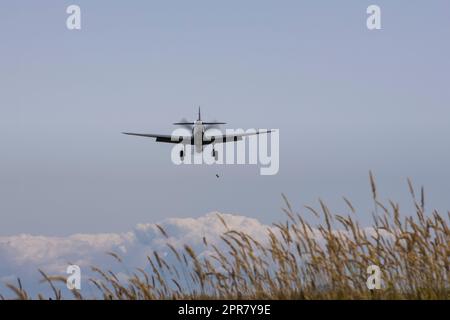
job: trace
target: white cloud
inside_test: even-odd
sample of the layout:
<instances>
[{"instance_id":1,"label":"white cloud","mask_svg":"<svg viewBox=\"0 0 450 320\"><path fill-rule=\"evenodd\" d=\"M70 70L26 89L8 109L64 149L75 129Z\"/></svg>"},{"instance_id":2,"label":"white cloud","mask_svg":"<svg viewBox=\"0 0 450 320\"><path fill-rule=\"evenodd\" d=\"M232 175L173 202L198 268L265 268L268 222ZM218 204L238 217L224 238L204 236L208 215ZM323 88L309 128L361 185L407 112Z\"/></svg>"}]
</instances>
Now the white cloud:
<instances>
[{"instance_id":1,"label":"white cloud","mask_svg":"<svg viewBox=\"0 0 450 320\"><path fill-rule=\"evenodd\" d=\"M19 277L25 289L34 297L39 293L43 293L48 296L52 295L48 285L38 283L42 278L38 271L40 269L51 275L64 275L68 264L76 264L82 268L82 294L86 297L94 297L98 295L92 284L88 285L87 280L94 276L89 267L96 266L103 270L111 270L123 280L136 268L148 266L147 256L151 256L155 250L170 264L175 264L175 256L171 255L167 242L178 249L182 249L185 244L193 248L196 253L201 256L210 254L211 247L204 246L203 239L206 238L207 242L225 250L225 244L220 238L227 229L217 215L221 215L229 230L244 231L254 239L262 243L267 241L267 229L278 235L276 227L263 224L257 220L249 217L213 212L198 218L173 218L164 220L157 224L138 224L132 231L121 233L89 234L76 234L65 237L38 236L25 234L12 236L0 237L0 294L8 297L14 295L2 284L16 282ZM320 244L324 241L318 229L313 229L312 234ZM114 252L122 258L123 263L120 264L108 254L108 252ZM63 284L60 284L64 297L71 298L70 294ZM376 235L372 227L363 229L369 235ZM382 230L381 235L390 239L392 235ZM335 230L339 234L351 236L348 232ZM167 234L168 238L163 235L158 226L162 227Z\"/></svg>"},{"instance_id":2,"label":"white cloud","mask_svg":"<svg viewBox=\"0 0 450 320\"><path fill-rule=\"evenodd\" d=\"M227 230L216 214L219 213L210 213L198 218L177 218L167 219L158 223L168 234L169 240L164 237L156 224L139 224L131 232L100 234L77 234L66 237L58 237L38 236L22 234L14 236L0 237L0 282L13 282L16 278L20 277L26 289L33 294L47 290L46 286L38 284L39 277L38 268L51 275L64 274L68 263L78 264L82 269L82 276L90 275L89 266L96 266L120 273L138 267L143 267L146 263L146 257L156 251L163 254L168 251L167 242L181 249L186 244L191 245L198 254L204 254L203 237L207 239L208 243L215 244L221 243L220 236ZM221 214L228 227L233 230L241 230L262 241L269 227L252 218L228 214ZM114 251L123 258L123 265L121 266L105 253ZM0 293L8 294L7 289L1 285Z\"/></svg>"}]
</instances>

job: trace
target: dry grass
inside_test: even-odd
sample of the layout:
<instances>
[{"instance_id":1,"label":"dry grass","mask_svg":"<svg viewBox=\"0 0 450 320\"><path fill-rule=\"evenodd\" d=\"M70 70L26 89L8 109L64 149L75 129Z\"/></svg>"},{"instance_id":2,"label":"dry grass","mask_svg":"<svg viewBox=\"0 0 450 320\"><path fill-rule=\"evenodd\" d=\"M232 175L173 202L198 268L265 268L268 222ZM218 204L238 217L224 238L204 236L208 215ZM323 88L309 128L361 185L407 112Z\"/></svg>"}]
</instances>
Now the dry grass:
<instances>
[{"instance_id":1,"label":"dry grass","mask_svg":"<svg viewBox=\"0 0 450 320\"><path fill-rule=\"evenodd\" d=\"M344 199L350 213L346 215L332 214L329 208L320 200L320 209L306 207L306 211L320 221L317 226L313 226L305 220L304 216L294 212L286 197L284 211L287 217L285 223L277 223L268 232L266 241L257 241L246 233L228 229L224 220L218 216L228 231L220 237L228 250L220 250L203 238L204 245L215 253L210 256L200 258L187 244L181 251L167 244L177 263L170 264L156 252L148 258L148 265L132 273L127 283L121 282L113 272L92 268L99 278L90 280L94 285L103 299L405 299L449 299L450 288L449 283L450 232L448 226L449 212L446 217L435 211L426 214L423 187L418 200L412 184L408 182L416 213L408 216L401 215L399 205L391 201L386 204L379 202L375 181L370 173L370 182L374 203L373 223L371 228L361 228L357 220L358 214L349 200ZM382 272L382 290L368 290L366 285L368 265L378 265ZM45 281L51 285L56 299L61 299L61 293L52 283L66 280L60 277L49 277L42 272ZM7 285L19 299L29 299L19 282L19 286ZM110 253L120 264L122 259L114 253ZM74 298L83 299L80 293L75 291ZM165 230L158 226L164 236L169 237Z\"/></svg>"}]
</instances>

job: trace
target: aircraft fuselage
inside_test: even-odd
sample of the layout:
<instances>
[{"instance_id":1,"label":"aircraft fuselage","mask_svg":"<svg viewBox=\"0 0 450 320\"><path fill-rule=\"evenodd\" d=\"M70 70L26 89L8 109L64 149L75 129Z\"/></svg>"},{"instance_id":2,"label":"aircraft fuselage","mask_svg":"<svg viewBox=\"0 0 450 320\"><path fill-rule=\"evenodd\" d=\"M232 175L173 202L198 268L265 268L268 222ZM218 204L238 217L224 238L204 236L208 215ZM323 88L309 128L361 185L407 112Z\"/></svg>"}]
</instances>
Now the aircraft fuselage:
<instances>
[{"instance_id":1,"label":"aircraft fuselage","mask_svg":"<svg viewBox=\"0 0 450 320\"><path fill-rule=\"evenodd\" d=\"M205 130L201 120L197 120L193 128L193 134L195 149L196 152L202 152L203 150L203 140L204 132Z\"/></svg>"}]
</instances>

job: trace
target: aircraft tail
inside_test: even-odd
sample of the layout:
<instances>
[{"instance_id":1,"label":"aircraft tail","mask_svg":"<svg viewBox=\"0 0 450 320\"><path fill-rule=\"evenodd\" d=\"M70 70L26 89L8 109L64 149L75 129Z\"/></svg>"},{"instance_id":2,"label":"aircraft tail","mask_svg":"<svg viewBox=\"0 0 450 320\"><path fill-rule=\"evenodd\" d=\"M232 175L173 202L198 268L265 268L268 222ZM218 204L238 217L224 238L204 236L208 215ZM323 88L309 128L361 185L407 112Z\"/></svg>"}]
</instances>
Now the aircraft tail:
<instances>
[{"instance_id":1,"label":"aircraft tail","mask_svg":"<svg viewBox=\"0 0 450 320\"><path fill-rule=\"evenodd\" d=\"M180 125L188 127L189 126L195 125L195 123L193 122L191 122L185 119L183 119L179 122L174 123L174 125ZM223 125L227 123L223 122L211 121L213 122L202 122L202 124L207 125L213 126L216 125ZM198 114L198 121L201 121L201 109L199 105Z\"/></svg>"}]
</instances>

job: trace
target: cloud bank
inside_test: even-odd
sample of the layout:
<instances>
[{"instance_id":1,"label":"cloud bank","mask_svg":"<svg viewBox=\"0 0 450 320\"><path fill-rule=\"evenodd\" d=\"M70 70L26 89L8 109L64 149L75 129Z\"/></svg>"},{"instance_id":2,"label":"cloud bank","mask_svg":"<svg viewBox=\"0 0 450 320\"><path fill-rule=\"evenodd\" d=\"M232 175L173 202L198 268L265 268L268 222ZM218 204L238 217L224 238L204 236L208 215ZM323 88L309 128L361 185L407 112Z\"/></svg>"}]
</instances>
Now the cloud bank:
<instances>
[{"instance_id":1,"label":"cloud bank","mask_svg":"<svg viewBox=\"0 0 450 320\"><path fill-rule=\"evenodd\" d=\"M176 248L181 248L186 244L190 245L200 256L208 253L203 243L203 237L211 244L221 245L220 236L227 230L218 217L219 213L213 212L198 218L173 218L164 220L157 224L138 224L132 231L121 233L89 234L76 234L65 237L54 237L23 234L14 236L0 237L0 293L7 296L12 296L3 284L16 282L20 278L26 290L35 296L39 292L48 293L47 286L38 282L42 277L38 274L38 269L44 270L47 274L56 275L65 275L66 269L69 264L76 264L81 267L83 279L91 276L90 267L96 266L125 274L129 270L146 265L146 257L156 251L164 255L170 251L167 246L168 242ZM257 240L263 240L270 226L263 224L255 219L242 216L227 214L219 214L231 230L244 231ZM117 253L123 260L123 265L116 262L107 252ZM95 292L84 292L82 287L82 295L94 296ZM160 232L158 225L166 231L168 239Z\"/></svg>"}]
</instances>

